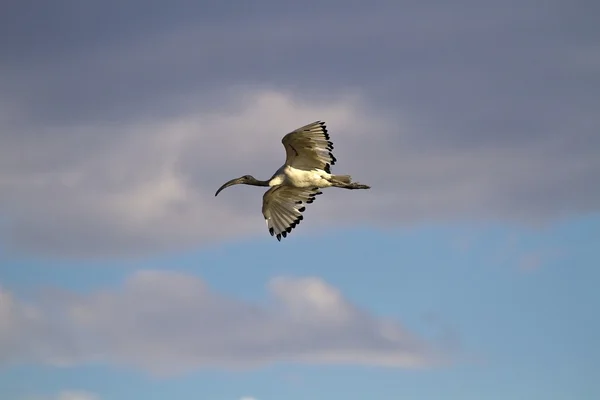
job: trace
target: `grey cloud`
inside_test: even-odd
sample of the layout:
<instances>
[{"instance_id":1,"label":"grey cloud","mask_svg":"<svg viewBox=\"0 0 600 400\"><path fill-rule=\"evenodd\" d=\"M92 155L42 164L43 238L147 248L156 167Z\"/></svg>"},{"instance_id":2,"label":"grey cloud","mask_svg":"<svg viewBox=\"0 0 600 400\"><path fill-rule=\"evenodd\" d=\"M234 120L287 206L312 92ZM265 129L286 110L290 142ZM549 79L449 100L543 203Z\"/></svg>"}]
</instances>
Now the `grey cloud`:
<instances>
[{"instance_id":1,"label":"grey cloud","mask_svg":"<svg viewBox=\"0 0 600 400\"><path fill-rule=\"evenodd\" d=\"M250 196L243 201L231 193L216 201L211 196L222 181L248 172L267 178L282 162L281 135L301 124L320 119L328 121L339 161L336 172L349 173L373 186L371 193L328 192L310 211L311 222L298 230L307 232L316 227L358 223L393 224L455 218L477 219L546 220L599 210L600 190L594 183L600 171L600 119L596 110L600 108L598 30L591 3L539 2L532 1L437 3L379 1L375 3L325 1L313 10L308 2L286 5L264 2L236 10L221 2L175 2L166 8L157 2L130 5L109 1L85 7L66 0L34 10L14 1L4 15L2 45L7 51L0 64L0 216L9 225L7 248L56 254L103 255L138 253L196 245L260 231L260 192L246 188L231 189Z\"/></svg>"},{"instance_id":2,"label":"grey cloud","mask_svg":"<svg viewBox=\"0 0 600 400\"><path fill-rule=\"evenodd\" d=\"M281 134L274 136L268 132L281 132L290 120L299 125L319 114L327 114L331 121L353 121L361 115L352 97L344 97L330 103L309 103L298 101L285 94L267 90L246 92L241 89L238 93L245 104L233 113L198 113L167 119L153 119L115 128L81 127L76 135L73 131L52 137L52 144L58 151L48 152L43 143L22 147L24 135L0 150L3 167L0 177L3 193L0 203L8 213L10 229L7 248L19 250L68 255L117 255L178 248L219 240L232 235L244 235L254 230L257 222L264 226L260 212L261 194L255 196L253 201L231 201L232 197L214 199L214 192L224 179L250 172L259 175L270 176L274 167L283 163L285 153L280 142ZM61 149L73 147L72 138L83 144L97 142L94 150L68 158ZM253 171L241 171L244 166Z\"/></svg>"},{"instance_id":3,"label":"grey cloud","mask_svg":"<svg viewBox=\"0 0 600 400\"><path fill-rule=\"evenodd\" d=\"M82 19L83 7L73 8L71 1L58 12L42 14L45 21L54 22L63 34L40 32L35 43L58 37L43 47L53 49L68 41L77 41L59 58L46 57L5 70L7 77L4 83L30 113L29 118L62 121L125 118L141 113L159 113L179 109L178 97L211 92L211 97L229 85L251 83L284 86L303 92L322 93L350 86L358 88L391 109L399 106L446 122L446 126L465 120L467 109L480 115L482 106L493 111L496 106L517 101L527 103L525 109L538 102L543 106L548 97L570 98L568 103L585 96L578 87L598 75L593 69L586 76L572 77L573 67L565 64L574 48L594 45L590 31L593 26L584 13L561 2L550 2L542 9L536 1L492 3L466 2L462 5L382 2L365 5L330 2L319 2L318 12L310 8L309 2L276 7L273 1L260 3L246 10L206 3L171 5L165 8L153 5L131 8L110 2ZM27 42L19 46L37 54L36 48ZM19 34L7 32L6 36L19 44ZM59 17L79 22L59 24ZM122 20L134 20L131 24L118 23Z\"/></svg>"},{"instance_id":4,"label":"grey cloud","mask_svg":"<svg viewBox=\"0 0 600 400\"><path fill-rule=\"evenodd\" d=\"M215 293L196 277L169 272L140 271L132 275L119 289L106 289L84 295L60 291L49 292L34 302L24 302L7 292L0 292L2 299L0 310L0 362L4 364L35 362L59 366L96 362L126 365L161 374L181 373L201 367L246 368L278 362L341 363L413 368L437 365L450 361L441 350L410 333L395 321L375 317L349 303L339 291L317 278L275 278L269 284L271 302L251 304Z\"/></svg>"}]
</instances>

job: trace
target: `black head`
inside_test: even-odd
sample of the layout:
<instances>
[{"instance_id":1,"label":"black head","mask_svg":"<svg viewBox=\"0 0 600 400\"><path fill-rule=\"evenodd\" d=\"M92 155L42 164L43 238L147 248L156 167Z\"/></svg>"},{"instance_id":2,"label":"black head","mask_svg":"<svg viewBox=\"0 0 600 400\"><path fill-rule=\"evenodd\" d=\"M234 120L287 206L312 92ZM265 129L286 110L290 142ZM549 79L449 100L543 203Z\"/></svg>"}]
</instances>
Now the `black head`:
<instances>
[{"instance_id":1,"label":"black head","mask_svg":"<svg viewBox=\"0 0 600 400\"><path fill-rule=\"evenodd\" d=\"M256 179L253 176L249 175L245 175L239 178L233 179L227 182L220 187L215 194L216 197L223 189L224 189L231 186L239 184L255 185L259 186L263 186L263 182Z\"/></svg>"}]
</instances>

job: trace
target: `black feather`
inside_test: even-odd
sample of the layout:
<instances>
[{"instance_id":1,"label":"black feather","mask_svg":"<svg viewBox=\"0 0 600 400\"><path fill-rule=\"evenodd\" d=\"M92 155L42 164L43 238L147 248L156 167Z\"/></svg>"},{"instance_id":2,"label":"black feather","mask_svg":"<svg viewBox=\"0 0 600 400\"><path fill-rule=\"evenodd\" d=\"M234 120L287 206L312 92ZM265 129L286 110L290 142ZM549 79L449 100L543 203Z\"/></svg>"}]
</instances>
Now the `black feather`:
<instances>
[{"instance_id":1,"label":"black feather","mask_svg":"<svg viewBox=\"0 0 600 400\"><path fill-rule=\"evenodd\" d=\"M330 152L329 151L329 155L331 158L331 165L334 165L337 160L334 155Z\"/></svg>"}]
</instances>

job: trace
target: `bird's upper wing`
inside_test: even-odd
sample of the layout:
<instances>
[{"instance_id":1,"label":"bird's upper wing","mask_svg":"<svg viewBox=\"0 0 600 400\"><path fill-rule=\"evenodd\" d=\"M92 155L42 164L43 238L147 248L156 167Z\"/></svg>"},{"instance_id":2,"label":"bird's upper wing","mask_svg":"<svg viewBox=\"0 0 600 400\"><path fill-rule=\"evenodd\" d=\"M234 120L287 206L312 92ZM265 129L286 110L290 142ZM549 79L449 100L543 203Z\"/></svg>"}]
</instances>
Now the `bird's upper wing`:
<instances>
[{"instance_id":1,"label":"bird's upper wing","mask_svg":"<svg viewBox=\"0 0 600 400\"><path fill-rule=\"evenodd\" d=\"M336 160L332 153L333 145L330 139L325 123L320 120L297 129L283 137L282 142L286 151L286 164L295 168L307 170L318 168L330 173L330 167L335 164Z\"/></svg>"},{"instance_id":2,"label":"bird's upper wing","mask_svg":"<svg viewBox=\"0 0 600 400\"><path fill-rule=\"evenodd\" d=\"M263 201L262 212L266 221L271 236L275 236L280 242L281 237L286 237L289 232L299 224L303 217L302 213L305 209L305 204L309 204L313 202L316 195L322 194L318 188L299 188L282 185L270 188L263 196Z\"/></svg>"}]
</instances>

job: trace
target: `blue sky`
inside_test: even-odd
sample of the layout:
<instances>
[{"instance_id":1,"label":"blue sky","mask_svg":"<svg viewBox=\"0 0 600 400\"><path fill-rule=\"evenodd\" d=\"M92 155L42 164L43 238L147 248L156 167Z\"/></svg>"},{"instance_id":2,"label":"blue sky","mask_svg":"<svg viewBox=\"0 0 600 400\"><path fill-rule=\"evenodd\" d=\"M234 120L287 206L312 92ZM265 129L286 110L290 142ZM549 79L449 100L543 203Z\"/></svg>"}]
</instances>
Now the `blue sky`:
<instances>
[{"instance_id":1,"label":"blue sky","mask_svg":"<svg viewBox=\"0 0 600 400\"><path fill-rule=\"evenodd\" d=\"M446 2L343 2L336 0L296 3L261 1L243 7L214 2L73 2L60 0L33 8L14 1L0 17L0 88L0 315L0 397L12 400L99 400L189 398L212 400L341 399L600 399L600 323L597 317L600 222L600 127L599 106L600 58L595 5L564 1ZM284 160L283 134L317 119L327 123L338 161L333 170L372 186L371 191L328 190L306 209L304 221L281 243L269 236L260 211L262 188L234 186L215 198L214 191L226 180L249 173L267 179Z\"/></svg>"},{"instance_id":2,"label":"blue sky","mask_svg":"<svg viewBox=\"0 0 600 400\"><path fill-rule=\"evenodd\" d=\"M598 277L595 241L600 233L599 216L562 221L540 229L520 229L492 224L469 226L462 224L429 226L380 232L368 229L323 232L321 239L328 242L327 249L316 250L317 263L308 263L300 257L280 264L291 247L318 244L319 240L304 236L275 247L269 237L209 249L133 262L110 263L48 262L23 258L3 258L2 283L16 298L29 299L39 288L56 287L86 293L119 285L130 274L139 268L162 269L200 277L224 295L259 303L265 299L265 281L274 276L318 276L341 290L347 299L374 314L399 320L409 329L452 351L454 358L449 365L414 370L356 365L311 365L281 362L240 370L207 367L167 377L158 377L137 368L108 364L61 367L31 364L4 366L2 386L10 399L59 392L65 388L83 390L110 399L185 397L191 396L220 399L253 396L258 399L349 398L401 398L432 399L441 397L462 399L545 398L553 399L594 398L600 390L594 377L598 369L600 326L594 312L598 297L594 287Z\"/></svg>"}]
</instances>

